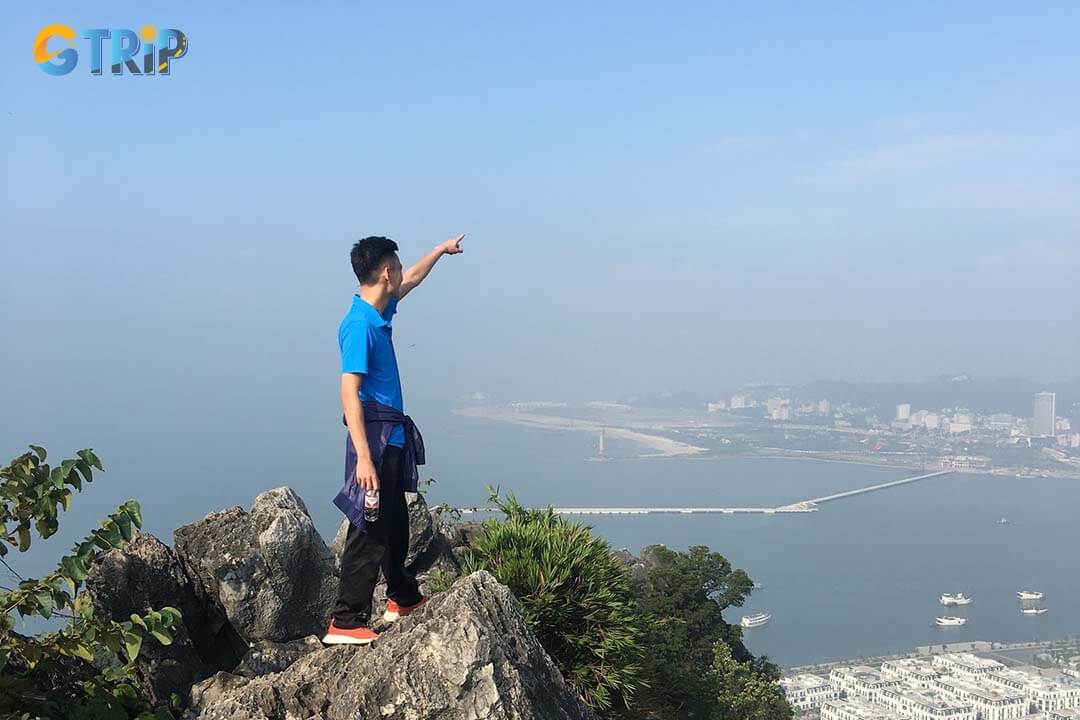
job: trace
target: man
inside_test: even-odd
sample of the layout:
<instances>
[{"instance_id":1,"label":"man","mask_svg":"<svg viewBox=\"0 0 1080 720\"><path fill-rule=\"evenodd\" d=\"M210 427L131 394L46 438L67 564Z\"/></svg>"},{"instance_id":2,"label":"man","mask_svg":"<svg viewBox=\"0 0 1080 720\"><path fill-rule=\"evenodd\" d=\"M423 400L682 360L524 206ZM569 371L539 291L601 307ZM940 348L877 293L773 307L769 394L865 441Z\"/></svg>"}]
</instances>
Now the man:
<instances>
[{"instance_id":1,"label":"man","mask_svg":"<svg viewBox=\"0 0 1080 720\"><path fill-rule=\"evenodd\" d=\"M341 560L340 588L324 644L367 644L377 638L370 621L373 594L380 568L387 582L387 604L383 619L391 622L414 611L426 601L414 576L404 566L409 540L409 520L405 491L416 492L418 476L416 465L425 463L422 438L411 419L403 413L403 396L392 339L391 321L399 302L425 278L442 255L461 253L462 234L437 246L405 272L397 255L398 245L385 237L367 237L353 245L350 262L361 286L338 330L342 366L341 397L347 429L345 483L334 502L350 520ZM363 493L370 490L379 492L378 519L365 522L363 510Z\"/></svg>"}]
</instances>

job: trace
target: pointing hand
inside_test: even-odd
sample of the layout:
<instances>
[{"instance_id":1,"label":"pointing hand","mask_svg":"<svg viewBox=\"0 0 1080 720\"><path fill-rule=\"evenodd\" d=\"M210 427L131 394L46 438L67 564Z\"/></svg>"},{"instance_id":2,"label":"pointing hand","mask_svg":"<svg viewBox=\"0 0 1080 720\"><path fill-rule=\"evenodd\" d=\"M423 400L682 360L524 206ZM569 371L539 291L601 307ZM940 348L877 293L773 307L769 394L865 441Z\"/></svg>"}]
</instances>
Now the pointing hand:
<instances>
[{"instance_id":1,"label":"pointing hand","mask_svg":"<svg viewBox=\"0 0 1080 720\"><path fill-rule=\"evenodd\" d=\"M445 241L441 246L446 254L458 254L464 252L460 245L461 242L466 235L462 234Z\"/></svg>"}]
</instances>

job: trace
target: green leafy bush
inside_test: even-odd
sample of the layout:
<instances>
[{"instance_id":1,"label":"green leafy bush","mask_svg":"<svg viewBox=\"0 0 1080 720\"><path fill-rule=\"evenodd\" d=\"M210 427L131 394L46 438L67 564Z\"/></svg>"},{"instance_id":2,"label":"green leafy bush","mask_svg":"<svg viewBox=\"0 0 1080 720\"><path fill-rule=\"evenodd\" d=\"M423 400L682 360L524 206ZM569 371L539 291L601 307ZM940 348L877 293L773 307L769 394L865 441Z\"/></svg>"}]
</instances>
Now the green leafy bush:
<instances>
[{"instance_id":1,"label":"green leafy bush","mask_svg":"<svg viewBox=\"0 0 1080 720\"><path fill-rule=\"evenodd\" d=\"M624 565L612 556L608 543L590 533L590 528L558 517L552 508L530 510L521 506L512 493L503 501L492 488L490 499L504 515L503 519L491 518L483 523L483 530L463 555L463 569L466 573L484 569L512 590L521 603L526 622L565 677L597 711L630 704L635 692L643 686L641 641L644 621L637 609Z\"/></svg>"},{"instance_id":2,"label":"green leafy bush","mask_svg":"<svg viewBox=\"0 0 1080 720\"><path fill-rule=\"evenodd\" d=\"M776 678L770 672L763 672L752 662L739 662L733 656L731 648L725 643L719 641L714 648L714 661L708 677L715 689L715 705L709 720L790 720L793 715L793 710L776 683Z\"/></svg>"},{"instance_id":3,"label":"green leafy bush","mask_svg":"<svg viewBox=\"0 0 1080 720\"><path fill-rule=\"evenodd\" d=\"M93 480L93 469L104 470L93 450L85 449L54 467L47 465L45 449L35 446L0 470L0 561L19 581L16 587L0 587L0 716L24 718L171 718L168 709L150 709L140 700L134 680L134 663L147 637L166 645L172 642L172 629L180 620L180 611L169 606L122 622L96 620L91 599L82 587L92 561L101 551L123 547L143 521L138 503L129 499L59 561L57 569L40 579L24 579L3 559L12 547L23 553L31 547L32 529L44 540L58 530L58 511L69 509L74 492ZM68 621L61 629L29 638L14 632L15 614L45 618L62 617Z\"/></svg>"},{"instance_id":4,"label":"green leafy bush","mask_svg":"<svg viewBox=\"0 0 1080 720\"><path fill-rule=\"evenodd\" d=\"M732 568L727 558L705 546L694 546L685 552L677 552L661 546L652 546L641 553L649 570L637 591L640 608L651 618L643 643L645 650L645 676L649 685L623 717L636 719L677 717L689 720L752 717L732 713L734 707L742 711L756 708L767 714L754 716L761 720L786 720L792 714L777 685L778 669L765 658L754 658L743 645L741 627L728 624L721 614L727 607L741 607L754 584L744 571Z\"/></svg>"}]
</instances>

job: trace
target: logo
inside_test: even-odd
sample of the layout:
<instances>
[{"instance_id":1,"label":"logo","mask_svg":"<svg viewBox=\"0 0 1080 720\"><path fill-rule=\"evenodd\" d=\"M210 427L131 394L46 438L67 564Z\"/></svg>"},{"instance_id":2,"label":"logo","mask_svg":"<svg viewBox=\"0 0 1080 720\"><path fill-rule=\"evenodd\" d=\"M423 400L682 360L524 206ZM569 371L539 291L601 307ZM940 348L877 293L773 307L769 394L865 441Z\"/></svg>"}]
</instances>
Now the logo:
<instances>
[{"instance_id":1,"label":"logo","mask_svg":"<svg viewBox=\"0 0 1080 720\"><path fill-rule=\"evenodd\" d=\"M79 54L76 48L76 37L88 40L90 75L103 75L103 56L108 49L111 75L123 75L125 70L132 75L169 75L172 61L186 55L188 44L186 35L178 29L158 29L151 25L144 25L139 32L123 28L92 28L78 33L66 24L50 24L41 29L35 39L33 47L34 60L43 71L54 76L68 75L79 63ZM62 44L67 46L58 50L49 50L50 43L55 47Z\"/></svg>"}]
</instances>

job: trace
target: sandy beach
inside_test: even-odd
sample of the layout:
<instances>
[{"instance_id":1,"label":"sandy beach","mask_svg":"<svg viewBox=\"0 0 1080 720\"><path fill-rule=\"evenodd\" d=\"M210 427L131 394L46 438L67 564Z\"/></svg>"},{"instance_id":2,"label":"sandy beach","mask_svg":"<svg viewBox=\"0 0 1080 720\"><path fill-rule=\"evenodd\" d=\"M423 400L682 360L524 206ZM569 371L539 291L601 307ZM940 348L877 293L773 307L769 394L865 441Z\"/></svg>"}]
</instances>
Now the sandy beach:
<instances>
[{"instance_id":1,"label":"sandy beach","mask_svg":"<svg viewBox=\"0 0 1080 720\"><path fill-rule=\"evenodd\" d=\"M708 449L695 446L668 438L625 428L607 425L593 421L534 413L520 412L497 406L472 406L453 410L455 414L513 423L528 426L555 429L575 430L597 434L602 428L608 437L614 437L633 441L656 452L644 453L638 457L679 457L704 453Z\"/></svg>"}]
</instances>

